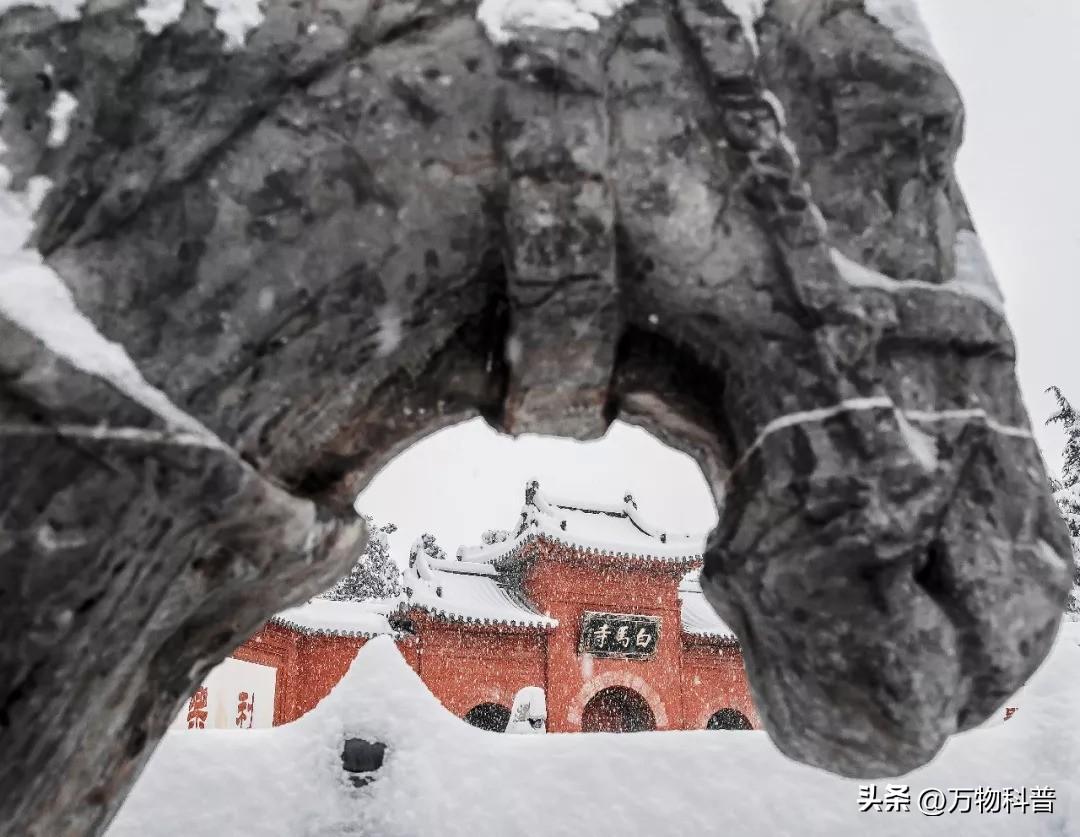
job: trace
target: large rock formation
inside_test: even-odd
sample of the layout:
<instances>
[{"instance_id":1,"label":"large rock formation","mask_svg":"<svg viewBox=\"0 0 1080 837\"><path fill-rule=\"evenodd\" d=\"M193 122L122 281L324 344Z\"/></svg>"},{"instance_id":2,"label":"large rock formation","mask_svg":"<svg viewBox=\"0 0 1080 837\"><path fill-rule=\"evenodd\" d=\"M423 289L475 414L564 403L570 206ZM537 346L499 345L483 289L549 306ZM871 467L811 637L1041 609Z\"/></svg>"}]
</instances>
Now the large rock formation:
<instances>
[{"instance_id":1,"label":"large rock formation","mask_svg":"<svg viewBox=\"0 0 1080 837\"><path fill-rule=\"evenodd\" d=\"M261 20L241 3L113 0L66 1L0 15L0 51L7 230L30 228L26 207L52 183L36 214L30 250L7 235L0 281L0 833L58 836L96 832L110 818L189 688L268 614L325 586L351 564L365 537L350 499L395 452L436 428L479 413L502 429L593 437L619 416L696 455L723 507L703 578L710 600L741 636L757 703L773 739L793 757L853 776L893 775L928 760L951 732L975 725L1040 664L1054 634L1071 575L1070 552L1014 382L1012 339L951 168L963 122L958 94L897 3L854 0L771 0L758 16L716 0L641 0L601 18L573 8L551 29L517 26L488 0L483 26L466 0L268 0Z\"/></svg>"}]
</instances>

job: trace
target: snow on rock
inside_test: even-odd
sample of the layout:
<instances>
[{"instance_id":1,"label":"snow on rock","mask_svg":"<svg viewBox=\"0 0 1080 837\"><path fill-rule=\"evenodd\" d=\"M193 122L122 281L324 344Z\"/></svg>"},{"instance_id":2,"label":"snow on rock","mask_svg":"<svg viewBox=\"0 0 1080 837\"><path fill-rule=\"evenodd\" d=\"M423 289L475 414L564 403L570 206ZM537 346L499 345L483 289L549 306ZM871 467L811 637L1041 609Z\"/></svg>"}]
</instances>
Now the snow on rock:
<instances>
[{"instance_id":1,"label":"snow on rock","mask_svg":"<svg viewBox=\"0 0 1080 837\"><path fill-rule=\"evenodd\" d=\"M236 49L242 47L248 32L260 25L264 17L259 0L205 0L206 5L217 12L215 25L226 37L226 49Z\"/></svg>"},{"instance_id":2,"label":"snow on rock","mask_svg":"<svg viewBox=\"0 0 1080 837\"><path fill-rule=\"evenodd\" d=\"M919 12L915 0L864 0L865 11L882 25L890 29L901 44L939 63L943 63L939 54L934 46L928 29Z\"/></svg>"},{"instance_id":3,"label":"snow on rock","mask_svg":"<svg viewBox=\"0 0 1080 837\"><path fill-rule=\"evenodd\" d=\"M845 779L787 760L761 731L715 731L517 736L476 730L446 711L408 666L388 637L368 641L339 685L311 712L294 723L269 730L168 732L108 832L109 837L213 837L236 834L257 837L339 834L402 837L429 834L453 837L685 834L794 835L830 837L964 835L972 837L1039 837L1080 833L1080 771L1076 761L1080 737L1080 709L1074 695L1080 676L1080 648L1074 635L1064 631L1047 660L1026 686L1018 713L1008 722L955 736L930 764L901 778L876 782L879 796L890 783L911 786L911 811L891 813L859 811L859 780ZM1053 813L946 814L928 817L918 811L918 796L927 789L1027 788L1052 787L1057 795ZM353 788L342 768L341 753L347 737L386 744L386 760L367 787Z\"/></svg>"},{"instance_id":4,"label":"snow on rock","mask_svg":"<svg viewBox=\"0 0 1080 837\"><path fill-rule=\"evenodd\" d=\"M394 303L389 303L380 307L376 313L378 325L378 331L376 337L376 356L383 357L390 355L401 345L403 334L403 321L400 311Z\"/></svg>"},{"instance_id":5,"label":"snow on rock","mask_svg":"<svg viewBox=\"0 0 1080 837\"><path fill-rule=\"evenodd\" d=\"M777 123L781 129L785 129L787 125L785 109L779 99L772 90L763 90L762 97L772 110ZM790 144L790 139L787 140Z\"/></svg>"},{"instance_id":6,"label":"snow on rock","mask_svg":"<svg viewBox=\"0 0 1080 837\"><path fill-rule=\"evenodd\" d=\"M755 55L758 55L758 44L755 27L764 12L766 0L722 0L722 4L733 14L739 18L744 34L751 46Z\"/></svg>"},{"instance_id":7,"label":"snow on rock","mask_svg":"<svg viewBox=\"0 0 1080 837\"><path fill-rule=\"evenodd\" d=\"M78 100L67 91L60 91L55 98L48 112L50 120L50 130L47 140L47 145L51 148L59 148L66 142L70 132L70 120L78 106Z\"/></svg>"},{"instance_id":8,"label":"snow on rock","mask_svg":"<svg viewBox=\"0 0 1080 837\"><path fill-rule=\"evenodd\" d=\"M497 43L504 43L510 39L514 29L529 27L563 30L575 29L587 31L597 31L600 19L611 16L631 0L482 0L477 11L477 16L491 40Z\"/></svg>"},{"instance_id":9,"label":"snow on rock","mask_svg":"<svg viewBox=\"0 0 1080 837\"><path fill-rule=\"evenodd\" d=\"M1003 295L980 239L976 233L970 230L961 230L957 233L954 249L954 254L956 265L956 276L954 281L976 293L995 299L999 305L1003 302Z\"/></svg>"},{"instance_id":10,"label":"snow on rock","mask_svg":"<svg viewBox=\"0 0 1080 837\"><path fill-rule=\"evenodd\" d=\"M101 378L160 417L170 429L183 432L176 440L189 444L222 445L204 426L174 405L166 395L146 381L122 346L106 339L78 308L68 288L54 271L45 264L37 251L26 246L34 228L33 215L49 186L47 178L32 177L25 192L18 193L9 191L10 171L0 162L0 314L42 342L53 352L81 371ZM0 117L4 109L4 98L0 90ZM0 161L5 149L0 142ZM106 435L108 428L94 431Z\"/></svg>"},{"instance_id":11,"label":"snow on rock","mask_svg":"<svg viewBox=\"0 0 1080 837\"><path fill-rule=\"evenodd\" d=\"M192 417L174 405L165 394L147 382L122 346L105 338L77 307L68 289L56 273L43 262L36 251L25 250L15 253L0 253L0 313L45 344L53 352L84 372L102 378L161 418L171 428L187 432L186 442L218 446L211 433ZM0 240L4 240L8 227L0 216ZM16 221L9 228L19 229L22 225Z\"/></svg>"},{"instance_id":12,"label":"snow on rock","mask_svg":"<svg viewBox=\"0 0 1080 837\"><path fill-rule=\"evenodd\" d=\"M914 427L903 413L897 412L897 422L901 435L908 447L913 457L920 465L928 470L932 470L938 465L937 446L936 439L923 431Z\"/></svg>"},{"instance_id":13,"label":"snow on rock","mask_svg":"<svg viewBox=\"0 0 1080 837\"><path fill-rule=\"evenodd\" d=\"M852 260L835 248L831 248L831 258L841 278L852 285L868 288L875 288L894 294L914 289L919 289L940 293L952 293L977 299L999 312L1003 313L1002 297L976 234L969 231L962 231L957 237L954 247L957 270L956 276L948 281L939 284L918 280L897 280Z\"/></svg>"},{"instance_id":14,"label":"snow on rock","mask_svg":"<svg viewBox=\"0 0 1080 837\"><path fill-rule=\"evenodd\" d=\"M147 31L152 35L157 35L166 27L176 22L183 11L185 4L185 0L146 0L136 12L138 17L143 23Z\"/></svg>"},{"instance_id":15,"label":"snow on rock","mask_svg":"<svg viewBox=\"0 0 1080 837\"><path fill-rule=\"evenodd\" d=\"M0 15L11 8L19 6L35 6L52 8L61 20L74 20L80 18L86 0L0 0Z\"/></svg>"}]
</instances>

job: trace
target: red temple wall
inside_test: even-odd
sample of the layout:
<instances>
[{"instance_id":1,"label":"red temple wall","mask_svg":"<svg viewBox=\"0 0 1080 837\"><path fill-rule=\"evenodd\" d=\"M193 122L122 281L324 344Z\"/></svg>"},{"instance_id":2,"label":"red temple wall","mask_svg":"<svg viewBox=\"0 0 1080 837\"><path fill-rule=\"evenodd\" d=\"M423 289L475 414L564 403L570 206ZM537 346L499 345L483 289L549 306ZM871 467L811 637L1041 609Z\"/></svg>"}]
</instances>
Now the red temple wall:
<instances>
[{"instance_id":1,"label":"red temple wall","mask_svg":"<svg viewBox=\"0 0 1080 837\"><path fill-rule=\"evenodd\" d=\"M535 563L526 581L527 592L538 608L559 620L559 627L548 640L547 727L552 732L580 731L584 707L596 693L609 686L625 686L641 694L651 707L658 729L683 729L683 709L681 687L681 611L676 589L681 570L657 564L628 568L625 561L607 560L595 555L586 556L562 545L539 541L534 545L541 559ZM658 616L662 621L657 651L651 659L587 658L577 652L582 614L588 610Z\"/></svg>"},{"instance_id":2,"label":"red temple wall","mask_svg":"<svg viewBox=\"0 0 1080 837\"><path fill-rule=\"evenodd\" d=\"M550 732L580 731L583 708L596 693L610 686L625 686L641 694L651 707L658 729L702 729L715 711L730 707L744 714L756 728L760 727L738 648L683 635L677 585L683 569L658 563L627 566L626 561L583 555L561 545L539 540L533 547L544 555L534 563L524 585L537 608L559 620L559 628L550 632L446 622L422 613L411 614L418 636L397 642L405 659L448 710L460 717L480 703L497 703L510 708L520 687L535 685L545 688ZM233 653L235 658L277 667L274 725L293 721L314 707L344 675L365 638L304 635L271 622ZM577 651L582 616L586 610L659 616L662 621L657 651L651 659L586 658Z\"/></svg>"},{"instance_id":3,"label":"red temple wall","mask_svg":"<svg viewBox=\"0 0 1080 837\"><path fill-rule=\"evenodd\" d=\"M753 705L742 656L737 647L733 646L718 647L712 644L688 644L684 647L681 691L683 699L685 729L704 729L713 714L722 708L733 708L745 715L756 730L761 727L760 719Z\"/></svg>"},{"instance_id":4,"label":"red temple wall","mask_svg":"<svg viewBox=\"0 0 1080 837\"><path fill-rule=\"evenodd\" d=\"M427 617L414 619L422 639L418 654L420 675L426 685L452 713L460 717L480 703L498 703L510 709L517 691L526 686L546 686L545 635L537 630L513 630L459 623L446 624Z\"/></svg>"}]
</instances>

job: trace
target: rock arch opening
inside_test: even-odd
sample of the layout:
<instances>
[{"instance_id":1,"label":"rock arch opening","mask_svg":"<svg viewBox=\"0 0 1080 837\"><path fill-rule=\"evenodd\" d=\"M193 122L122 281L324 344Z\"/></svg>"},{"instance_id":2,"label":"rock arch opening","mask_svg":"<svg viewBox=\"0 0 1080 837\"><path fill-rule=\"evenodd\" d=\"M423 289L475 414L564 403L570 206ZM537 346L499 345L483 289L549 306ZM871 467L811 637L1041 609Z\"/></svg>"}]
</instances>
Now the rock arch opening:
<instances>
[{"instance_id":1,"label":"rock arch opening","mask_svg":"<svg viewBox=\"0 0 1080 837\"><path fill-rule=\"evenodd\" d=\"M401 451L377 473L355 500L355 509L381 523L393 523L397 529L388 537L396 555L407 555L421 532L432 532L453 559L459 545L478 544L487 529L512 527L522 508L522 487L534 479L552 493L586 503L618 504L628 492L640 507L642 517L704 535L716 524L716 508L706 479L698 463L648 430L617 421L602 438L586 442L550 436L528 435L515 438L497 431L479 417L438 429Z\"/></svg>"},{"instance_id":2,"label":"rock arch opening","mask_svg":"<svg viewBox=\"0 0 1080 837\"><path fill-rule=\"evenodd\" d=\"M0 126L13 185L55 184L41 202L22 194L11 248L0 288L0 473L19 476L0 482L0 590L7 590L0 626L9 642L0 669L0 832L99 831L197 680L277 609L302 602L345 572L366 538L352 501L378 469L417 437L478 414L504 431L595 438L617 417L642 426L699 461L722 516L707 548L703 594L741 639L763 723L785 754L848 775L897 775L925 763L954 731L978 724L1031 674L1048 652L1071 583L1071 551L1015 381L1013 340L952 167L964 109L940 62L904 46L858 6L824 15L827 4L772 3L747 27L721 4L635 3L586 31L523 31L496 43L475 20L475 4L420 4L389 0L341 16L271 1L254 35L228 55L230 84L190 84L187 66L223 66L214 16L191 11L182 23L148 30L133 6L65 21L51 10L14 7L0 14L1 82L12 113ZM60 85L40 85L55 67L79 108L57 151L43 123ZM929 542L940 544L933 592L917 582ZM875 67L854 86L845 74L871 45ZM71 690L87 681L117 700L76 701ZM402 83L401 66L455 65ZM821 124L842 98L846 118ZM364 106L345 90L360 76ZM321 33L298 51L296 31ZM912 142L912 125L937 128ZM93 740L91 729L125 730Z\"/></svg>"}]
</instances>

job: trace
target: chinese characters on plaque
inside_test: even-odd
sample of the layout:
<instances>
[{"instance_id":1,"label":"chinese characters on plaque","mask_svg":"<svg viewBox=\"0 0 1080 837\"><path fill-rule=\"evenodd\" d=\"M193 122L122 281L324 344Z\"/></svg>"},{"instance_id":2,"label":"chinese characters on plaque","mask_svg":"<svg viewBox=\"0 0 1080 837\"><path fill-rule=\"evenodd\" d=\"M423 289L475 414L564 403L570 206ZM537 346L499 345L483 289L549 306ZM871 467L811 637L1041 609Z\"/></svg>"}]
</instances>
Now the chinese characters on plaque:
<instances>
[{"instance_id":1,"label":"chinese characters on plaque","mask_svg":"<svg viewBox=\"0 0 1080 837\"><path fill-rule=\"evenodd\" d=\"M597 656L640 658L649 658L655 654L660 635L660 618L656 617L628 614L617 614L586 611L583 616L578 652Z\"/></svg>"}]
</instances>

